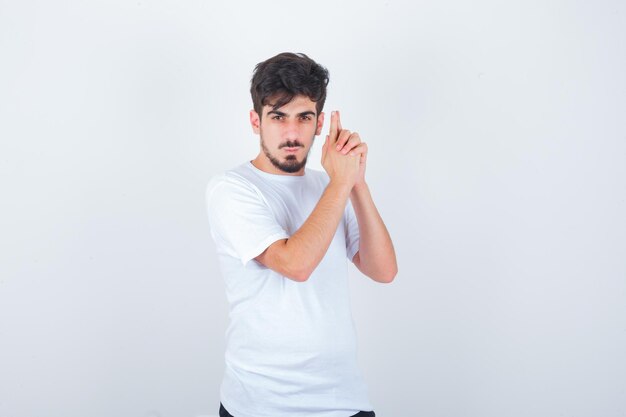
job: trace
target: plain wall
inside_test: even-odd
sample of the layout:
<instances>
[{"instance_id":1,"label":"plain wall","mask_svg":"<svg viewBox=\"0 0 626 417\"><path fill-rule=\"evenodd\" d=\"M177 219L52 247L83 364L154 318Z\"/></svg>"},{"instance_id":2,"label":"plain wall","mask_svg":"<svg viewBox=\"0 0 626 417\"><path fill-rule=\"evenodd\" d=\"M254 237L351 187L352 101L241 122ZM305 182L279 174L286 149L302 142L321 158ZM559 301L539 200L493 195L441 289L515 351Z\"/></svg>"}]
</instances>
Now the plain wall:
<instances>
[{"instance_id":1,"label":"plain wall","mask_svg":"<svg viewBox=\"0 0 626 417\"><path fill-rule=\"evenodd\" d=\"M359 341L359 357L377 417L625 416L626 410L626 10L624 2L465 1L225 2L193 1L0 1L0 416L15 417L192 417L217 415L228 307L206 216L204 193L209 177L255 157L260 145L249 124L249 81L255 64L283 51L303 52L330 69L330 85L325 111L340 109L344 128L359 132L369 148L366 178L398 253L399 272L393 284L378 284L350 267L351 302ZM327 123L310 155L310 167L317 169Z\"/></svg>"}]
</instances>

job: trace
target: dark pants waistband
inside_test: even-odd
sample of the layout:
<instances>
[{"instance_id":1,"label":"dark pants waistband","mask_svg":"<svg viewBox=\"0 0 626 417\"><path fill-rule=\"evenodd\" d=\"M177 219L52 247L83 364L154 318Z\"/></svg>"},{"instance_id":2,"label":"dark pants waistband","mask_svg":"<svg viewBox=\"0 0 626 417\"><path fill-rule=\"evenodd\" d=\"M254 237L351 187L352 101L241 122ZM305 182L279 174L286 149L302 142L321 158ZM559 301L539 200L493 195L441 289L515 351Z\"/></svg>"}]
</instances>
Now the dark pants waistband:
<instances>
[{"instance_id":1,"label":"dark pants waistband","mask_svg":"<svg viewBox=\"0 0 626 417\"><path fill-rule=\"evenodd\" d=\"M350 417L375 417L375 412L373 411L361 411ZM220 401L219 417L233 417L224 407Z\"/></svg>"}]
</instances>

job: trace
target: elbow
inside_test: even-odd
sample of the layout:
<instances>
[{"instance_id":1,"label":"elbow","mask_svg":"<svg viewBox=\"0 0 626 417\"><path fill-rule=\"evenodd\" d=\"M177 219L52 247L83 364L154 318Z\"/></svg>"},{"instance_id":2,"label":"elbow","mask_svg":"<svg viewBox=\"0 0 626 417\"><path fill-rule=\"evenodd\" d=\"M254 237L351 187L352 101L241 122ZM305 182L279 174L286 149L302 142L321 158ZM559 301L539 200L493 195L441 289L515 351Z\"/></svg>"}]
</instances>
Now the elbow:
<instances>
[{"instance_id":1,"label":"elbow","mask_svg":"<svg viewBox=\"0 0 626 417\"><path fill-rule=\"evenodd\" d=\"M393 275L391 276L382 277L377 281L384 284L389 284L394 281L395 275Z\"/></svg>"},{"instance_id":2,"label":"elbow","mask_svg":"<svg viewBox=\"0 0 626 417\"><path fill-rule=\"evenodd\" d=\"M386 274L381 277L380 278L379 282L387 284L393 282L396 276L398 271L397 266L392 269Z\"/></svg>"},{"instance_id":3,"label":"elbow","mask_svg":"<svg viewBox=\"0 0 626 417\"><path fill-rule=\"evenodd\" d=\"M291 264L288 268L291 274L292 279L298 282L304 282L308 281L310 277L313 273L316 267L316 265L309 264L300 260L295 264Z\"/></svg>"},{"instance_id":4,"label":"elbow","mask_svg":"<svg viewBox=\"0 0 626 417\"><path fill-rule=\"evenodd\" d=\"M293 247L290 246L291 250L286 250L281 253L281 259L278 264L283 265L283 275L292 280L298 282L306 282L309 278L315 269L316 265L310 264L309 262L303 261L303 256L297 253L293 254ZM288 244L291 239L285 241L286 249Z\"/></svg>"},{"instance_id":5,"label":"elbow","mask_svg":"<svg viewBox=\"0 0 626 417\"><path fill-rule=\"evenodd\" d=\"M283 277L290 279L293 281L298 282L305 282L308 280L309 276L310 275L300 274L290 274L288 275L283 275Z\"/></svg>"},{"instance_id":6,"label":"elbow","mask_svg":"<svg viewBox=\"0 0 626 417\"><path fill-rule=\"evenodd\" d=\"M312 272L306 269L302 269L300 270L294 274L294 280L295 280L299 282L307 282Z\"/></svg>"},{"instance_id":7,"label":"elbow","mask_svg":"<svg viewBox=\"0 0 626 417\"><path fill-rule=\"evenodd\" d=\"M298 277L297 282L304 282L308 281L310 275L302 275Z\"/></svg>"},{"instance_id":8,"label":"elbow","mask_svg":"<svg viewBox=\"0 0 626 417\"><path fill-rule=\"evenodd\" d=\"M283 275L297 282L306 282L309 278L312 272L311 271L301 266L289 268Z\"/></svg>"}]
</instances>

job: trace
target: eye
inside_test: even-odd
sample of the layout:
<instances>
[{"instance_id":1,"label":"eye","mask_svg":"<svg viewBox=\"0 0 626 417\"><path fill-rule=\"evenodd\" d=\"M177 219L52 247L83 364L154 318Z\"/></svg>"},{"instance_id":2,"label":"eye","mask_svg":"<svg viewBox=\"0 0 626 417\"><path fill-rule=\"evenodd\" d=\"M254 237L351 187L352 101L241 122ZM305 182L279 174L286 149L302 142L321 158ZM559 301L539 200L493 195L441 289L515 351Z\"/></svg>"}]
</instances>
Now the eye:
<instances>
[{"instance_id":1,"label":"eye","mask_svg":"<svg viewBox=\"0 0 626 417\"><path fill-rule=\"evenodd\" d=\"M301 119L307 121L311 120L313 118L309 115L304 115L306 116L302 116Z\"/></svg>"},{"instance_id":2,"label":"eye","mask_svg":"<svg viewBox=\"0 0 626 417\"><path fill-rule=\"evenodd\" d=\"M281 120L283 116L275 115L272 117L272 119L277 120Z\"/></svg>"}]
</instances>

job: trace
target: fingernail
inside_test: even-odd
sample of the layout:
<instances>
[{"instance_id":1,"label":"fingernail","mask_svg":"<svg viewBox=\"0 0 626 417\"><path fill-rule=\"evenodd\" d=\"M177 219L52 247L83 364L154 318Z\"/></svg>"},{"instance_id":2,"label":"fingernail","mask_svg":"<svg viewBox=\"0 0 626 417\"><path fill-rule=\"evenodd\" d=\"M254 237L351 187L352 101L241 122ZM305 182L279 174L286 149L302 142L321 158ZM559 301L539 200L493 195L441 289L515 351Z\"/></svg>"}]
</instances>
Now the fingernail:
<instances>
[{"instance_id":1,"label":"fingernail","mask_svg":"<svg viewBox=\"0 0 626 417\"><path fill-rule=\"evenodd\" d=\"M339 150L341 149L341 145L337 145L336 149Z\"/></svg>"}]
</instances>

